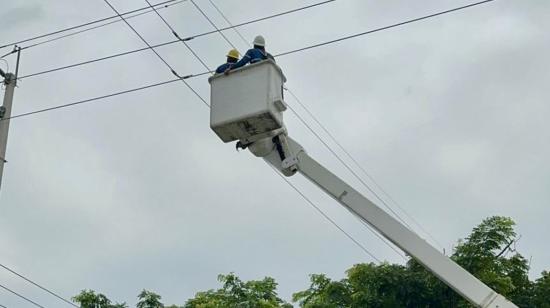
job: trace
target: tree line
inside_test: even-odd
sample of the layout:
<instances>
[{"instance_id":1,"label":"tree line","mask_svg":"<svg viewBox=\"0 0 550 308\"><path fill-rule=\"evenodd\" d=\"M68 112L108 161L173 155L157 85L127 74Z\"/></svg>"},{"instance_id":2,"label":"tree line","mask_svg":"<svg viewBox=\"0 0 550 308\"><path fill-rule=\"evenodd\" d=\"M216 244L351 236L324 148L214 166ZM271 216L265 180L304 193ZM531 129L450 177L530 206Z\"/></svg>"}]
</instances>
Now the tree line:
<instances>
[{"instance_id":1,"label":"tree line","mask_svg":"<svg viewBox=\"0 0 550 308\"><path fill-rule=\"evenodd\" d=\"M323 274L310 274L310 284L307 289L294 293L290 303L281 298L277 292L277 282L272 277L266 277L261 280L242 281L235 273L217 276L221 286L217 289L199 292L182 305L163 305L161 296L151 291L143 290L138 296L137 308L290 308L295 306L309 308L371 307L378 308L403 307L424 307L428 308L449 307L472 307L464 300L412 258L406 264L374 263L363 263L354 265L346 271L346 278L336 281ZM506 217L495 216L486 219L473 229L469 236L458 242L450 258L456 262L490 287L513 302L520 307L529 307L550 308L550 272L544 270L540 277L532 281L529 277L529 262L515 248L518 237L514 229L515 224L513 220ZM83 290L72 299L83 308L130 308L127 303L114 303L104 295L91 290Z\"/></svg>"}]
</instances>

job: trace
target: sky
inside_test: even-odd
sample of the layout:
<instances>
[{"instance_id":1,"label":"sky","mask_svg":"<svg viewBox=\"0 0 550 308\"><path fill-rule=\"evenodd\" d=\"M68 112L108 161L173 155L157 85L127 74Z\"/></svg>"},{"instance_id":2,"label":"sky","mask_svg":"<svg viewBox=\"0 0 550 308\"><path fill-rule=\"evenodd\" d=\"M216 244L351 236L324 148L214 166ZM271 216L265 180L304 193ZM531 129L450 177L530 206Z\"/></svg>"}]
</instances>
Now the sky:
<instances>
[{"instance_id":1,"label":"sky","mask_svg":"<svg viewBox=\"0 0 550 308\"><path fill-rule=\"evenodd\" d=\"M244 280L274 277L279 284L279 294L288 301L292 293L308 288L308 274L323 273L340 280L354 263L376 262L316 211L260 159L221 142L209 127L209 111L185 85L177 83L12 120L0 197L0 262L68 299L86 288L102 292L115 301L134 305L142 288L158 292L166 304L182 304L197 292L218 287L217 274L234 272ZM495 215L513 217L520 238L515 248L531 261L531 279L550 268L550 249L547 243L550 196L550 122L549 52L550 2L542 0L499 0L480 6L294 54L276 59L288 79L287 85L389 196L355 166L364 181L425 239L447 253L483 219ZM275 54L471 3L457 0L383 1L338 0L321 6L238 28L248 41L260 33L266 38L268 51ZM139 53L21 80L16 90L13 109L14 115L172 79L173 75L150 50ZM104 1L3 1L0 13L0 45L113 15ZM144 43L121 21L99 29L23 51L19 74L23 75L142 47ZM300 175L289 180L379 260L404 264L403 259L343 208ZM290 111L284 116L290 136L300 142L310 155L383 207L383 203L361 184ZM233 24L314 3L310 1L213 0ZM183 38L214 29L188 1L159 11ZM190 40L189 45L212 68L222 63L230 46L218 33ZM0 283L48 307L71 307L57 299L0 268ZM204 72L204 68L181 43L156 49L182 75ZM173 40L171 32L155 14L146 14L129 21L151 45ZM351 162L289 94L286 100L350 166ZM195 0L219 28L228 25L207 0ZM30 307L28 303L0 289L0 304L8 307ZM112 0L112 5L122 12L147 6L146 1ZM209 99L207 76L188 80L201 96ZM249 47L230 29L224 33L242 53ZM11 69L15 68L15 56L7 56Z\"/></svg>"}]
</instances>

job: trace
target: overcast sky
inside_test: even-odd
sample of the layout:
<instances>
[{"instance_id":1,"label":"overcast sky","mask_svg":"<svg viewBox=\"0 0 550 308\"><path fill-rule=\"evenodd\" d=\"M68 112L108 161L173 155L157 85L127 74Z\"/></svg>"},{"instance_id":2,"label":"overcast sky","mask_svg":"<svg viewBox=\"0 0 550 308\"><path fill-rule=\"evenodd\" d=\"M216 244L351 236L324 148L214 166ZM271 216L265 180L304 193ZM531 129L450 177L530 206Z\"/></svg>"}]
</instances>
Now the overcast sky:
<instances>
[{"instance_id":1,"label":"overcast sky","mask_svg":"<svg viewBox=\"0 0 550 308\"><path fill-rule=\"evenodd\" d=\"M135 305L137 294L144 288L161 293L164 302L182 304L198 291L218 287L216 275L233 271L245 280L274 276L284 299L308 286L308 273L326 273L337 280L355 263L374 261L319 214L259 159L221 142L209 127L209 110L181 83L174 84L18 119L12 121L0 201L0 262L68 298L85 288L100 291L113 300ZM440 247L415 225L421 236L447 252L481 220L492 215L512 216L522 237L516 248L531 261L533 279L550 266L550 249L548 243L550 207L550 104L550 39L550 2L543 0L499 0L492 3L277 59L288 79L287 84L385 190L444 247ZM266 38L268 50L274 54L462 5L469 1L434 0L416 1L396 0L378 1L340 0L322 6L239 28L248 40L261 33ZM98 63L22 80L16 90L13 115L171 79L173 75L150 50ZM102 0L2 1L0 13L0 45L114 14ZM123 22L100 29L23 51L20 74L22 75L145 46ZM316 204L379 259L400 263L404 261L339 205L297 174L291 180ZM315 1L290 1L214 0L234 24L305 5ZM310 154L362 192L373 197L289 111L285 119L291 136L301 142ZM182 37L214 29L188 1L160 11ZM222 63L230 46L217 34L190 40L189 44L212 68ZM182 76L205 70L181 43L157 49ZM0 282L49 308L68 306L0 268ZM152 45L174 39L172 34L155 14L148 14L129 20ZM27 303L0 289L0 303L8 307L30 307ZM114 0L110 2L121 12L146 6L142 0ZM227 25L207 0L196 1L219 27ZM209 88L206 76L189 81L208 100ZM248 48L233 31L225 32L242 53ZM296 109L341 154L301 108ZM14 56L9 56L10 68L15 67ZM366 176L367 183L382 195ZM287 94L288 104L297 105Z\"/></svg>"}]
</instances>

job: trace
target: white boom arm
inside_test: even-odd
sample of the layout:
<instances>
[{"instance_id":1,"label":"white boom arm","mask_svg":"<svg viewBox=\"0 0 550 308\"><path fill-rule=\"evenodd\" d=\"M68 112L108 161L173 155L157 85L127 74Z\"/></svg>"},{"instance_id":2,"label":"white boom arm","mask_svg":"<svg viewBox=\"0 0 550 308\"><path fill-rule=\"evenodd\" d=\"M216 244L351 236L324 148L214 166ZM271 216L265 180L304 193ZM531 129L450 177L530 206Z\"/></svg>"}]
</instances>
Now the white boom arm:
<instances>
[{"instance_id":1,"label":"white boom arm","mask_svg":"<svg viewBox=\"0 0 550 308\"><path fill-rule=\"evenodd\" d=\"M263 158L270 164L282 171L291 167L297 167L298 171L351 212L373 227L385 237L423 265L432 273L475 306L486 308L505 308L518 307L494 291L467 271L437 250L420 237L384 211L360 193L309 156L298 143L287 137L290 156L282 163L276 150Z\"/></svg>"},{"instance_id":2,"label":"white boom arm","mask_svg":"<svg viewBox=\"0 0 550 308\"><path fill-rule=\"evenodd\" d=\"M291 176L297 172L301 173L354 214L358 216L392 242L423 265L431 272L474 305L485 308L510 308L516 306L491 289L418 236L309 156L298 143L287 136L282 113L286 109L282 89L286 78L274 61L266 60L234 70L228 76L218 74L208 78L211 85L211 103L210 126L223 142L239 141L236 147L247 148L256 156L263 158L286 176Z\"/></svg>"}]
</instances>

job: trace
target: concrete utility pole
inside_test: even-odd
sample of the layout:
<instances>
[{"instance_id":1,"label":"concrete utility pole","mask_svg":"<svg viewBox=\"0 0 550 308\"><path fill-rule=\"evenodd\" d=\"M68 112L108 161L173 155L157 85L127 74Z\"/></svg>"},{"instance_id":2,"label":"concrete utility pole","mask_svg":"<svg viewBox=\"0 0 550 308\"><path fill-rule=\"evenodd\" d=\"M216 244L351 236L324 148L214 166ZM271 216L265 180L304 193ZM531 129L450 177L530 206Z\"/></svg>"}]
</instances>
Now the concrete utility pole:
<instances>
[{"instance_id":1,"label":"concrete utility pole","mask_svg":"<svg viewBox=\"0 0 550 308\"><path fill-rule=\"evenodd\" d=\"M16 73L14 74L0 70L0 76L4 78L5 92L3 104L0 108L0 188L2 183L3 172L4 166L7 161L5 157L6 157L6 152L9 128L12 107L14 92L17 82L17 76L19 64L20 54L20 50L19 48L17 59Z\"/></svg>"}]
</instances>

